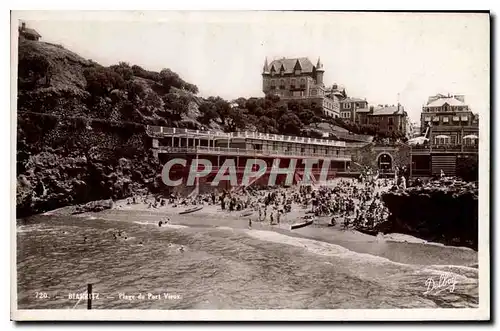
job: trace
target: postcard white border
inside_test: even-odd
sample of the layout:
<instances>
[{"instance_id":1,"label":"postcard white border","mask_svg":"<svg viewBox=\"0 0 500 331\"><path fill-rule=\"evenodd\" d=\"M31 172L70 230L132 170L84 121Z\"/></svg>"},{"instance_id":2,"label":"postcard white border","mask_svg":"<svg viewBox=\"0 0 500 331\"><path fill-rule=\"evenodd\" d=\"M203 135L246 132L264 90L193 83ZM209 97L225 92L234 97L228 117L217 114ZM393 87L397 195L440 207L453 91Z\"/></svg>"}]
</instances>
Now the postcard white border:
<instances>
[{"instance_id":1,"label":"postcard white border","mask_svg":"<svg viewBox=\"0 0 500 331\"><path fill-rule=\"evenodd\" d=\"M255 320L278 321L380 321L395 320L399 321L464 320L488 320L490 316L490 244L489 240L490 164L490 114L480 113L479 132L480 137L479 172L480 176L479 197L479 246L478 251L479 273L479 307L472 309L343 309L319 310L148 310L17 310L17 284L15 199L11 199L11 319L19 321L51 320L68 321L80 320L137 321L191 321L195 320L206 321L220 320L231 321L251 321ZM17 36L18 19L33 20L121 20L145 21L164 20L167 15L169 21L186 19L185 13L165 12L126 12L122 11L110 12L89 11L85 12L67 11L68 12L13 11L11 17L11 147L13 158L11 164L11 192L16 192L15 160L16 134ZM240 15L247 15L257 22L267 18L272 13L252 12L220 12L218 17L216 12L194 12L189 15L190 20L219 20L228 21L239 20ZM293 17L302 13L289 13L283 14ZM316 13L322 18L329 14Z\"/></svg>"}]
</instances>

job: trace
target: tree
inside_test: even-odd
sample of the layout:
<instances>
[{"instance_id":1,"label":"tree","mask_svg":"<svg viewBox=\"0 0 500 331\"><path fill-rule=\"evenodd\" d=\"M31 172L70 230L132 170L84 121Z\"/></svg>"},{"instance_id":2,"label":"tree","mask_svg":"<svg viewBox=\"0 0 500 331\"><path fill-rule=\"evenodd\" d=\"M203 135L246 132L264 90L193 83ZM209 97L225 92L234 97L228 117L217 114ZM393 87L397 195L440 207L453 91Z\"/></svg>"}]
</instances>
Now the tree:
<instances>
[{"instance_id":1,"label":"tree","mask_svg":"<svg viewBox=\"0 0 500 331\"><path fill-rule=\"evenodd\" d=\"M123 89L126 85L124 79L118 74L109 68L101 67L91 68L84 70L84 75L87 81L87 90L94 96L108 96L110 92L114 89Z\"/></svg>"},{"instance_id":2,"label":"tree","mask_svg":"<svg viewBox=\"0 0 500 331\"><path fill-rule=\"evenodd\" d=\"M52 74L53 69L51 64L44 56L38 55L30 55L26 56L20 56L18 67L18 78L20 82L27 81L34 87L38 84L40 79L45 78L45 85L50 85L50 81Z\"/></svg>"},{"instance_id":3,"label":"tree","mask_svg":"<svg viewBox=\"0 0 500 331\"><path fill-rule=\"evenodd\" d=\"M267 117L268 116L261 116L256 123L256 127L259 132L270 133L277 133L277 123L275 119Z\"/></svg>"},{"instance_id":4,"label":"tree","mask_svg":"<svg viewBox=\"0 0 500 331\"><path fill-rule=\"evenodd\" d=\"M288 112L279 118L278 124L279 130L282 134L299 135L301 129L304 125L296 115L290 112Z\"/></svg>"},{"instance_id":5,"label":"tree","mask_svg":"<svg viewBox=\"0 0 500 331\"><path fill-rule=\"evenodd\" d=\"M168 111L171 115L173 120L177 121L182 119L182 115L186 114L188 111L189 100L182 96L172 93L167 93L162 99L164 103L164 107L166 111Z\"/></svg>"},{"instance_id":6,"label":"tree","mask_svg":"<svg viewBox=\"0 0 500 331\"><path fill-rule=\"evenodd\" d=\"M124 62L119 62L119 64L117 65L110 66L110 69L117 73L118 74L126 81L133 79L134 73L132 69L128 63Z\"/></svg>"},{"instance_id":7,"label":"tree","mask_svg":"<svg viewBox=\"0 0 500 331\"><path fill-rule=\"evenodd\" d=\"M186 90L194 94L197 94L199 91L198 87L196 85L188 83L185 83L184 88Z\"/></svg>"},{"instance_id":8,"label":"tree","mask_svg":"<svg viewBox=\"0 0 500 331\"><path fill-rule=\"evenodd\" d=\"M215 121L219 116L219 115L214 104L215 103L205 101L199 106L199 110L201 114L198 118L198 119L202 124L209 125L211 121Z\"/></svg>"},{"instance_id":9,"label":"tree","mask_svg":"<svg viewBox=\"0 0 500 331\"><path fill-rule=\"evenodd\" d=\"M139 83L134 81L129 81L127 85L128 99L133 102L144 98L146 94L145 90L142 84Z\"/></svg>"}]
</instances>

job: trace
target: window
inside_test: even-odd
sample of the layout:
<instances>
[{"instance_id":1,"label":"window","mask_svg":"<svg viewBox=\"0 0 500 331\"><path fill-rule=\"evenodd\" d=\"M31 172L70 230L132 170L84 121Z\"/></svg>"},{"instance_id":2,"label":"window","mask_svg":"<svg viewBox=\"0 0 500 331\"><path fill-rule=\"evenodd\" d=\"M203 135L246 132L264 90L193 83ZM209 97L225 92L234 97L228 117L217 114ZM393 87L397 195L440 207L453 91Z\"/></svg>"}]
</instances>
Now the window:
<instances>
[{"instance_id":1,"label":"window","mask_svg":"<svg viewBox=\"0 0 500 331\"><path fill-rule=\"evenodd\" d=\"M349 112L342 112L341 115L342 118L351 118L351 113Z\"/></svg>"},{"instance_id":2,"label":"window","mask_svg":"<svg viewBox=\"0 0 500 331\"><path fill-rule=\"evenodd\" d=\"M295 70L295 75L300 75L301 74L301 70L300 69L296 69L298 70Z\"/></svg>"},{"instance_id":3,"label":"window","mask_svg":"<svg viewBox=\"0 0 500 331\"><path fill-rule=\"evenodd\" d=\"M389 125L393 125L393 119L391 116L388 120Z\"/></svg>"},{"instance_id":4,"label":"window","mask_svg":"<svg viewBox=\"0 0 500 331\"><path fill-rule=\"evenodd\" d=\"M431 117L425 117L424 121L429 122L431 121Z\"/></svg>"},{"instance_id":5,"label":"window","mask_svg":"<svg viewBox=\"0 0 500 331\"><path fill-rule=\"evenodd\" d=\"M291 79L291 84L290 88L293 89L295 88L296 80L297 79Z\"/></svg>"},{"instance_id":6,"label":"window","mask_svg":"<svg viewBox=\"0 0 500 331\"><path fill-rule=\"evenodd\" d=\"M463 116L462 115L461 120L466 122L467 120L468 122L468 116Z\"/></svg>"},{"instance_id":7,"label":"window","mask_svg":"<svg viewBox=\"0 0 500 331\"><path fill-rule=\"evenodd\" d=\"M389 131L393 131L393 126L389 126Z\"/></svg>"},{"instance_id":8,"label":"window","mask_svg":"<svg viewBox=\"0 0 500 331\"><path fill-rule=\"evenodd\" d=\"M301 88L305 88L306 86L306 82L305 78L302 78L300 81L300 86Z\"/></svg>"},{"instance_id":9,"label":"window","mask_svg":"<svg viewBox=\"0 0 500 331\"><path fill-rule=\"evenodd\" d=\"M442 121L444 122L442 123L448 123L449 121L449 117L448 116L444 116Z\"/></svg>"},{"instance_id":10,"label":"window","mask_svg":"<svg viewBox=\"0 0 500 331\"><path fill-rule=\"evenodd\" d=\"M304 154L305 152L305 148L303 147L301 147L301 153Z\"/></svg>"},{"instance_id":11,"label":"window","mask_svg":"<svg viewBox=\"0 0 500 331\"><path fill-rule=\"evenodd\" d=\"M435 144L438 145L445 145L450 143L450 137L446 136L439 136L435 137Z\"/></svg>"},{"instance_id":12,"label":"window","mask_svg":"<svg viewBox=\"0 0 500 331\"><path fill-rule=\"evenodd\" d=\"M285 88L285 82L282 78L280 81L280 89L284 90Z\"/></svg>"},{"instance_id":13,"label":"window","mask_svg":"<svg viewBox=\"0 0 500 331\"><path fill-rule=\"evenodd\" d=\"M344 103L344 109L350 109L351 108L351 104L349 103Z\"/></svg>"},{"instance_id":14,"label":"window","mask_svg":"<svg viewBox=\"0 0 500 331\"><path fill-rule=\"evenodd\" d=\"M433 117L433 122L439 122L439 117L437 116L435 117Z\"/></svg>"},{"instance_id":15,"label":"window","mask_svg":"<svg viewBox=\"0 0 500 331\"><path fill-rule=\"evenodd\" d=\"M317 89L311 89L311 95L317 95Z\"/></svg>"},{"instance_id":16,"label":"window","mask_svg":"<svg viewBox=\"0 0 500 331\"><path fill-rule=\"evenodd\" d=\"M453 119L453 121L458 122L460 120L459 117L460 116L454 116Z\"/></svg>"}]
</instances>

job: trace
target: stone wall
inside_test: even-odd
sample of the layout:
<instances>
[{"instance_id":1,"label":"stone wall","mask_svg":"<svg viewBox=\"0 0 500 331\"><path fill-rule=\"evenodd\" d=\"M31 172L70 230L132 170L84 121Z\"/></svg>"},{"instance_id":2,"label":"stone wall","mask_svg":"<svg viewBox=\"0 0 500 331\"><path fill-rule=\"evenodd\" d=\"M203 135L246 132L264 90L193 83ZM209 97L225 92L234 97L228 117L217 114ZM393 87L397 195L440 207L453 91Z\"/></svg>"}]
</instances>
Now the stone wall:
<instances>
[{"instance_id":1,"label":"stone wall","mask_svg":"<svg viewBox=\"0 0 500 331\"><path fill-rule=\"evenodd\" d=\"M401 167L406 165L407 167L410 163L410 150L409 146L403 144L387 145L379 145L375 143L372 143L360 148L354 148L348 151L351 153L353 162L355 162L361 165L370 167L373 169L378 169L378 158L383 154L389 154L392 159L392 164L393 168L396 166Z\"/></svg>"}]
</instances>

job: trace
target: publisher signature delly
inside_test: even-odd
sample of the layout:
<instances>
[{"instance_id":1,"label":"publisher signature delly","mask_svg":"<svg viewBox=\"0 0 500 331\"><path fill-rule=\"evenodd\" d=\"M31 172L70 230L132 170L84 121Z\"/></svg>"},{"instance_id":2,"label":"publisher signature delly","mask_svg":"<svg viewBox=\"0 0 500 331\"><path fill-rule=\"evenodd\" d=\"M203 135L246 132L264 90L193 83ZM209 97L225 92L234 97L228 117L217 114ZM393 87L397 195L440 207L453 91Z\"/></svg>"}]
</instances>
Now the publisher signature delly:
<instances>
[{"instance_id":1,"label":"publisher signature delly","mask_svg":"<svg viewBox=\"0 0 500 331\"><path fill-rule=\"evenodd\" d=\"M422 294L426 295L429 294L438 294L444 291L449 291L449 293L454 292L456 283L457 283L456 277L457 276L449 273L444 273L439 276L439 279L435 279L434 277L430 277L425 281L426 291Z\"/></svg>"}]
</instances>

